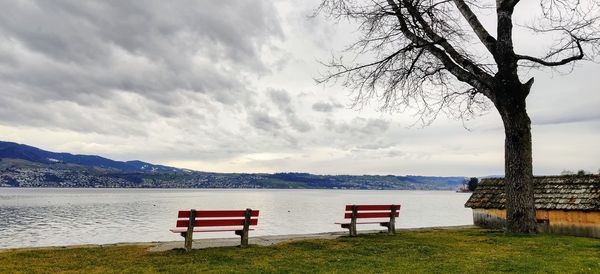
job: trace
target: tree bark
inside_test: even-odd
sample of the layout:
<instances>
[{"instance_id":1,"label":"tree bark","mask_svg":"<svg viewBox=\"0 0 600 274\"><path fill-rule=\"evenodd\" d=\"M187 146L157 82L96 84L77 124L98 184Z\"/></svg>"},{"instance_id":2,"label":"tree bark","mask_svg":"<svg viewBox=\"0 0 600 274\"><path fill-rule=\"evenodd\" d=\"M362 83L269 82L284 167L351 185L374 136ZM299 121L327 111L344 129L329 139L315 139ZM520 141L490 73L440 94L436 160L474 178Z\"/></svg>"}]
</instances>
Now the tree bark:
<instances>
[{"instance_id":1,"label":"tree bark","mask_svg":"<svg viewBox=\"0 0 600 274\"><path fill-rule=\"evenodd\" d=\"M534 192L532 165L532 145L531 122L526 110L526 104L525 100L529 92L531 83L523 84L519 83L514 85L507 85L511 90L504 90L504 92L496 93L500 95L496 104L503 120L505 132L505 180L507 223L507 231L514 233L536 233L535 207ZM508 88L505 84L504 88Z\"/></svg>"}]
</instances>

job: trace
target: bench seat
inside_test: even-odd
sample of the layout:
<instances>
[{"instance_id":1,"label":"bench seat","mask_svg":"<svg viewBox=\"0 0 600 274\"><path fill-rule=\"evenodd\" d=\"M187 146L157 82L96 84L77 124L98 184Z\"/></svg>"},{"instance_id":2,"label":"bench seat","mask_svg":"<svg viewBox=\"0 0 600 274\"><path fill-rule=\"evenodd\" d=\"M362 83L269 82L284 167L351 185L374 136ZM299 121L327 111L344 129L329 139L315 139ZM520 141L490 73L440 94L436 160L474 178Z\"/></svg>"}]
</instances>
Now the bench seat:
<instances>
[{"instance_id":1,"label":"bench seat","mask_svg":"<svg viewBox=\"0 0 600 274\"><path fill-rule=\"evenodd\" d=\"M193 232L220 232L237 231L241 231L244 229L240 227L239 229L232 229L228 228L218 229L197 229L199 230L194 229ZM170 229L171 232L176 233L186 233L188 229L184 228L180 228L182 229ZM249 231L253 231L255 229L248 229Z\"/></svg>"},{"instance_id":2,"label":"bench seat","mask_svg":"<svg viewBox=\"0 0 600 274\"><path fill-rule=\"evenodd\" d=\"M389 223L389 221L382 221L378 222L375 221L371 222L356 222L356 224L380 224ZM344 225L348 225L352 223L348 222L335 222L335 224Z\"/></svg>"}]
</instances>

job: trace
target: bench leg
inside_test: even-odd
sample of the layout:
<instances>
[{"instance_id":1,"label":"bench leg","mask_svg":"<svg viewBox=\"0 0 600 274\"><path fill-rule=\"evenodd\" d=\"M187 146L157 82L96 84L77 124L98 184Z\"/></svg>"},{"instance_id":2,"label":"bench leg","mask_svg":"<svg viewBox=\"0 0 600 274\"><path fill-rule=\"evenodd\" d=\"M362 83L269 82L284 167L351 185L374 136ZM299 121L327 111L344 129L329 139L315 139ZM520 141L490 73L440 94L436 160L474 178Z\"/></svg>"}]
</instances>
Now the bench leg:
<instances>
[{"instance_id":1,"label":"bench leg","mask_svg":"<svg viewBox=\"0 0 600 274\"><path fill-rule=\"evenodd\" d=\"M188 222L187 231L181 235L185 237L185 250L189 252L189 251L193 250L192 249L193 230L195 225L196 211L195 209L191 209L189 218Z\"/></svg>"},{"instance_id":2,"label":"bench leg","mask_svg":"<svg viewBox=\"0 0 600 274\"><path fill-rule=\"evenodd\" d=\"M357 236L356 226L351 224L342 224L341 227L349 230L349 235L352 237Z\"/></svg>"},{"instance_id":3,"label":"bench leg","mask_svg":"<svg viewBox=\"0 0 600 274\"><path fill-rule=\"evenodd\" d=\"M245 213L245 217L243 226L243 230L240 231L241 242L240 246L243 247L247 247L248 245L248 238L249 228L251 220L252 213L252 209L248 208L247 208Z\"/></svg>"},{"instance_id":4,"label":"bench leg","mask_svg":"<svg viewBox=\"0 0 600 274\"><path fill-rule=\"evenodd\" d=\"M235 230L235 234L240 236L241 242L240 246L243 247L247 247L248 245L248 231L240 230L236 231Z\"/></svg>"},{"instance_id":5,"label":"bench leg","mask_svg":"<svg viewBox=\"0 0 600 274\"><path fill-rule=\"evenodd\" d=\"M350 233L351 236L351 234L350 228L349 224L341 224L341 228L348 229Z\"/></svg>"},{"instance_id":6,"label":"bench leg","mask_svg":"<svg viewBox=\"0 0 600 274\"><path fill-rule=\"evenodd\" d=\"M357 222L358 207L356 205L352 205L352 209L350 226L349 231L350 229L350 236L353 237L357 236L356 222Z\"/></svg>"},{"instance_id":7,"label":"bench leg","mask_svg":"<svg viewBox=\"0 0 600 274\"><path fill-rule=\"evenodd\" d=\"M395 235L395 220L397 212L397 210L396 205L391 205L390 220L387 227L388 227L388 235Z\"/></svg>"},{"instance_id":8,"label":"bench leg","mask_svg":"<svg viewBox=\"0 0 600 274\"><path fill-rule=\"evenodd\" d=\"M385 222L379 224L382 226L387 227L388 233L388 235L395 235L395 223Z\"/></svg>"},{"instance_id":9,"label":"bench leg","mask_svg":"<svg viewBox=\"0 0 600 274\"><path fill-rule=\"evenodd\" d=\"M241 240L241 247L247 247L248 245L248 231L242 231Z\"/></svg>"},{"instance_id":10,"label":"bench leg","mask_svg":"<svg viewBox=\"0 0 600 274\"><path fill-rule=\"evenodd\" d=\"M395 225L394 223L390 223L388 226L388 235L395 235Z\"/></svg>"},{"instance_id":11,"label":"bench leg","mask_svg":"<svg viewBox=\"0 0 600 274\"><path fill-rule=\"evenodd\" d=\"M180 234L185 238L185 242L184 246L185 250L189 252L190 251L192 250L192 233L191 233L184 232Z\"/></svg>"},{"instance_id":12,"label":"bench leg","mask_svg":"<svg viewBox=\"0 0 600 274\"><path fill-rule=\"evenodd\" d=\"M388 224L387 226L388 230L388 235L395 235L395 223L391 223L393 222L389 223Z\"/></svg>"}]
</instances>

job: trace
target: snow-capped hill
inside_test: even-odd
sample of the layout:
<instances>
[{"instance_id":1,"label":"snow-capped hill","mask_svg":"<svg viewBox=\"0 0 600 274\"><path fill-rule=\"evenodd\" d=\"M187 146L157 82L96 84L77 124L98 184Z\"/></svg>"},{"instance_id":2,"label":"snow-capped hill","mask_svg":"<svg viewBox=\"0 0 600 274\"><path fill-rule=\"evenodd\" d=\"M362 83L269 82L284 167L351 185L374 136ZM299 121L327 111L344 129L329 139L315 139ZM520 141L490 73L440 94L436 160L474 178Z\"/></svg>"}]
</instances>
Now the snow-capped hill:
<instances>
[{"instance_id":1,"label":"snow-capped hill","mask_svg":"<svg viewBox=\"0 0 600 274\"><path fill-rule=\"evenodd\" d=\"M140 161L117 161L94 155L81 155L66 153L60 153L52 152L26 145L10 142L4 142L0 141L0 159L17 159L44 164L70 164L107 169L114 169L122 171L158 172L183 172L183 170L177 168L153 164Z\"/></svg>"}]
</instances>

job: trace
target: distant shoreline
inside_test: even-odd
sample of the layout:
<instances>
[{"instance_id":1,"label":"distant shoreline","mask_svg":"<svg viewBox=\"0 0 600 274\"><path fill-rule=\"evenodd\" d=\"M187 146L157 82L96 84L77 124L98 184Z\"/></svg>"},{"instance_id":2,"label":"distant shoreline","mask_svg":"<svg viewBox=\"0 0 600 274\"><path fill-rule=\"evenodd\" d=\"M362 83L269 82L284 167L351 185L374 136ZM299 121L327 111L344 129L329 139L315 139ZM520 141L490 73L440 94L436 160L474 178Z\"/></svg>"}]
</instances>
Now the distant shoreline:
<instances>
[{"instance_id":1,"label":"distant shoreline","mask_svg":"<svg viewBox=\"0 0 600 274\"><path fill-rule=\"evenodd\" d=\"M177 188L173 187L169 188L141 187L72 187L24 187L4 186L0 186L0 189L75 189L83 189L87 190L94 189L101 190L105 189L122 190L329 190L340 191L344 190L357 191L416 191L439 192L451 192L461 194L470 194L473 192L458 192L454 190L446 189L346 189L324 188Z\"/></svg>"}]
</instances>

